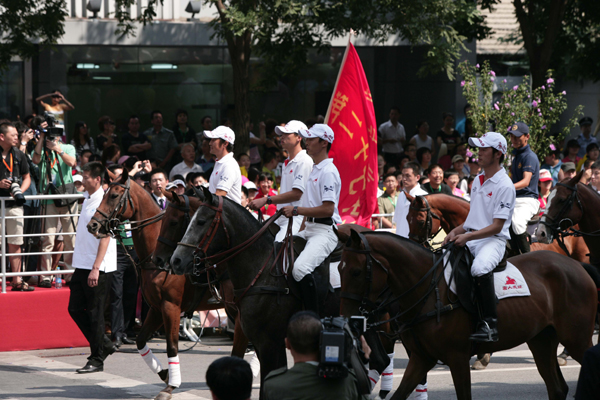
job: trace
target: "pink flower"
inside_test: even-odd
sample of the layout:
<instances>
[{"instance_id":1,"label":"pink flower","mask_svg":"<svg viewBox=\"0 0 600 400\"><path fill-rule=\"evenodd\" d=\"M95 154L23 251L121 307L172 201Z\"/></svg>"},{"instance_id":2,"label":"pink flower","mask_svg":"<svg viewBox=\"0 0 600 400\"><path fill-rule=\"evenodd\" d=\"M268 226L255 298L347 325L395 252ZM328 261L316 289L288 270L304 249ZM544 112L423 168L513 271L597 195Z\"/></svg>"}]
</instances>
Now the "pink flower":
<instances>
[{"instance_id":1,"label":"pink flower","mask_svg":"<svg viewBox=\"0 0 600 400\"><path fill-rule=\"evenodd\" d=\"M498 103L495 103L494 106L495 109L498 110L499 110L499 108Z\"/></svg>"},{"instance_id":2,"label":"pink flower","mask_svg":"<svg viewBox=\"0 0 600 400\"><path fill-rule=\"evenodd\" d=\"M517 90L519 86L517 85L516 84L513 88L514 92L515 91Z\"/></svg>"},{"instance_id":3,"label":"pink flower","mask_svg":"<svg viewBox=\"0 0 600 400\"><path fill-rule=\"evenodd\" d=\"M513 112L511 112L511 116L515 116L515 113Z\"/></svg>"},{"instance_id":4,"label":"pink flower","mask_svg":"<svg viewBox=\"0 0 600 400\"><path fill-rule=\"evenodd\" d=\"M480 68L480 65L478 64L476 64L476 68Z\"/></svg>"},{"instance_id":5,"label":"pink flower","mask_svg":"<svg viewBox=\"0 0 600 400\"><path fill-rule=\"evenodd\" d=\"M490 71L489 74L490 75L491 75L495 77L496 75L494 71Z\"/></svg>"},{"instance_id":6,"label":"pink flower","mask_svg":"<svg viewBox=\"0 0 600 400\"><path fill-rule=\"evenodd\" d=\"M473 82L469 82L469 85L473 85Z\"/></svg>"},{"instance_id":7,"label":"pink flower","mask_svg":"<svg viewBox=\"0 0 600 400\"><path fill-rule=\"evenodd\" d=\"M494 77L490 77L490 79L492 82L496 80L495 79Z\"/></svg>"},{"instance_id":8,"label":"pink flower","mask_svg":"<svg viewBox=\"0 0 600 400\"><path fill-rule=\"evenodd\" d=\"M550 108L549 108L551 112L553 109L551 106Z\"/></svg>"},{"instance_id":9,"label":"pink flower","mask_svg":"<svg viewBox=\"0 0 600 400\"><path fill-rule=\"evenodd\" d=\"M552 150L556 150L556 147L555 149L554 145L551 144L550 147ZM540 128L543 130L545 130L547 128L546 125L544 125Z\"/></svg>"},{"instance_id":10,"label":"pink flower","mask_svg":"<svg viewBox=\"0 0 600 400\"><path fill-rule=\"evenodd\" d=\"M540 108L538 108L537 111L540 112L541 112Z\"/></svg>"},{"instance_id":11,"label":"pink flower","mask_svg":"<svg viewBox=\"0 0 600 400\"><path fill-rule=\"evenodd\" d=\"M507 80L505 79L504 78L503 83L507 83Z\"/></svg>"},{"instance_id":12,"label":"pink flower","mask_svg":"<svg viewBox=\"0 0 600 400\"><path fill-rule=\"evenodd\" d=\"M554 83L554 79L550 78L548 79L547 80L547 84L549 85L553 83Z\"/></svg>"},{"instance_id":13,"label":"pink flower","mask_svg":"<svg viewBox=\"0 0 600 400\"><path fill-rule=\"evenodd\" d=\"M542 115L541 111L538 115L539 116L541 117Z\"/></svg>"},{"instance_id":14,"label":"pink flower","mask_svg":"<svg viewBox=\"0 0 600 400\"><path fill-rule=\"evenodd\" d=\"M507 103L504 105L508 108L510 108L510 104L508 103Z\"/></svg>"},{"instance_id":15,"label":"pink flower","mask_svg":"<svg viewBox=\"0 0 600 400\"><path fill-rule=\"evenodd\" d=\"M538 102L534 100L532 103L532 105L535 109L538 105Z\"/></svg>"},{"instance_id":16,"label":"pink flower","mask_svg":"<svg viewBox=\"0 0 600 400\"><path fill-rule=\"evenodd\" d=\"M472 157L473 155L473 154L468 148L466 152L467 157Z\"/></svg>"},{"instance_id":17,"label":"pink flower","mask_svg":"<svg viewBox=\"0 0 600 400\"><path fill-rule=\"evenodd\" d=\"M560 99L556 99L555 102L558 102L559 100Z\"/></svg>"},{"instance_id":18,"label":"pink flower","mask_svg":"<svg viewBox=\"0 0 600 400\"><path fill-rule=\"evenodd\" d=\"M528 95L527 98L530 98L532 96Z\"/></svg>"},{"instance_id":19,"label":"pink flower","mask_svg":"<svg viewBox=\"0 0 600 400\"><path fill-rule=\"evenodd\" d=\"M462 82L461 80L461 87L464 87L465 83L464 79Z\"/></svg>"},{"instance_id":20,"label":"pink flower","mask_svg":"<svg viewBox=\"0 0 600 400\"><path fill-rule=\"evenodd\" d=\"M566 91L563 91L562 94L565 95L566 95Z\"/></svg>"},{"instance_id":21,"label":"pink flower","mask_svg":"<svg viewBox=\"0 0 600 400\"><path fill-rule=\"evenodd\" d=\"M541 87L544 91L546 89L545 86L546 85L542 85Z\"/></svg>"},{"instance_id":22,"label":"pink flower","mask_svg":"<svg viewBox=\"0 0 600 400\"><path fill-rule=\"evenodd\" d=\"M549 146L552 151L556 151L556 148L554 144L550 144L550 146ZM546 129L546 125L544 125L543 124L542 129Z\"/></svg>"}]
</instances>

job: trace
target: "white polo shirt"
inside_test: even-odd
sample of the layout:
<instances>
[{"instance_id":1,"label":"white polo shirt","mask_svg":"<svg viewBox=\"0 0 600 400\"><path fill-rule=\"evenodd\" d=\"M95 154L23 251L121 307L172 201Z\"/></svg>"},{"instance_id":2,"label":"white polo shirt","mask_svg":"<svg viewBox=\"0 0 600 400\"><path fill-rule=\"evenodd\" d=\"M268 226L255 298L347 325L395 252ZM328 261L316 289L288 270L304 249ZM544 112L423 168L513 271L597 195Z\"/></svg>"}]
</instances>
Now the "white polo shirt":
<instances>
[{"instance_id":1,"label":"white polo shirt","mask_svg":"<svg viewBox=\"0 0 600 400\"><path fill-rule=\"evenodd\" d=\"M73 255L72 264L73 268L91 270L96 259L100 240L87 231L87 225L96 211L97 207L101 204L104 193L101 187L90 196L86 191L84 195L89 196L83 203L77 226L75 246ZM116 240L111 237L106 253L99 270L108 273L116 271L117 267L117 263Z\"/></svg>"},{"instance_id":2,"label":"white polo shirt","mask_svg":"<svg viewBox=\"0 0 600 400\"><path fill-rule=\"evenodd\" d=\"M401 236L407 238L409 237L410 229L407 219L407 217L410 207L411 202L407 198L404 189L398 196L395 210L393 220L396 224L396 234ZM425 190L421 188L420 184L418 184L411 189L409 193L412 197L419 196L419 195L423 196L428 194Z\"/></svg>"},{"instance_id":3,"label":"white polo shirt","mask_svg":"<svg viewBox=\"0 0 600 400\"><path fill-rule=\"evenodd\" d=\"M380 135L382 139L405 139L406 135L405 130L402 124L398 122L395 127L390 120L380 125L379 130ZM404 151L401 142L396 142L394 143L387 143L383 144L382 148L382 152L387 153L394 153L398 154Z\"/></svg>"},{"instance_id":4,"label":"white polo shirt","mask_svg":"<svg viewBox=\"0 0 600 400\"><path fill-rule=\"evenodd\" d=\"M182 175L184 179L184 181L187 176L187 174L194 172L204 172L201 166L195 163L193 165L191 168L186 165L184 160L182 162L174 166L171 171L169 175L169 180L173 180L175 175Z\"/></svg>"},{"instance_id":5,"label":"white polo shirt","mask_svg":"<svg viewBox=\"0 0 600 400\"><path fill-rule=\"evenodd\" d=\"M321 206L324 201L329 201L334 202L335 208L332 217L335 224L341 224L342 221L338 211L338 206L341 189L341 179L338 171L331 158L328 158L314 165L306 185L306 191L302 197L302 206L311 208Z\"/></svg>"},{"instance_id":6,"label":"white polo shirt","mask_svg":"<svg viewBox=\"0 0 600 400\"><path fill-rule=\"evenodd\" d=\"M314 164L312 158L307 154L305 150L301 150L292 160L286 159L282 169L280 193L287 193L294 189L300 190L303 194L306 193L306 186ZM302 203L302 199L291 203L282 204L278 205L278 208L282 208L286 206L300 206Z\"/></svg>"},{"instance_id":7,"label":"white polo shirt","mask_svg":"<svg viewBox=\"0 0 600 400\"><path fill-rule=\"evenodd\" d=\"M242 184L241 173L238 163L234 158L233 152L228 154L216 161L209 182L209 191L215 195L216 190L222 190L227 192L226 197L240 204L241 204L241 188Z\"/></svg>"},{"instance_id":8,"label":"white polo shirt","mask_svg":"<svg viewBox=\"0 0 600 400\"><path fill-rule=\"evenodd\" d=\"M509 226L510 228L516 197L516 192L512 181L503 168L486 181L483 172L478 175L473 182L471 192L470 211L463 225L464 230L480 230L492 224L494 218L503 219L505 220L502 231L494 236L506 239L510 239Z\"/></svg>"}]
</instances>

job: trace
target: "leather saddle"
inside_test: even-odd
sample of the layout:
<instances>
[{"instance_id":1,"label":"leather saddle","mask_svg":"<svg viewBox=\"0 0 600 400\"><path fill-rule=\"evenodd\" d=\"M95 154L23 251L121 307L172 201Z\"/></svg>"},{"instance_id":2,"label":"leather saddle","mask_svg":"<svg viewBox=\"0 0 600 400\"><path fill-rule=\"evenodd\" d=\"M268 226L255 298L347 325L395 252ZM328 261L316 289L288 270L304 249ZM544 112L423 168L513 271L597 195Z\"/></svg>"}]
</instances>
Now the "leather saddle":
<instances>
[{"instance_id":1,"label":"leather saddle","mask_svg":"<svg viewBox=\"0 0 600 400\"><path fill-rule=\"evenodd\" d=\"M457 294L460 304L470 313L476 316L478 315L473 278L470 271L474 257L472 255L467 246L462 247L454 246L450 251L449 260L452 270L451 279L455 282ZM500 272L505 270L507 265L507 251L505 251L504 257L493 272Z\"/></svg>"}]
</instances>

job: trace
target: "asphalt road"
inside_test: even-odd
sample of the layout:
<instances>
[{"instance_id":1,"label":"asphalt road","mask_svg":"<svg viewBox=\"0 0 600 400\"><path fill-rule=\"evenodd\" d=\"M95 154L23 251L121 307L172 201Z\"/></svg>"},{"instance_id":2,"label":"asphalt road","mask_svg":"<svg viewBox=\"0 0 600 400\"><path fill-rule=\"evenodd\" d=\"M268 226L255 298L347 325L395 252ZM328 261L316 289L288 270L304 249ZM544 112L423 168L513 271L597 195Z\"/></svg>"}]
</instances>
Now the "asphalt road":
<instances>
[{"instance_id":1,"label":"asphalt road","mask_svg":"<svg viewBox=\"0 0 600 400\"><path fill-rule=\"evenodd\" d=\"M12 400L21 399L151 399L165 386L149 370L133 346L123 346L122 350L109 357L105 364L104 372L86 375L77 374L74 370L85 365L88 352L86 348L79 348L0 353L0 399ZM482 371L472 371L472 388L473 398L497 399L547 399L546 388L536 368L533 358L525 344L514 349L496 353L487 369ZM191 350L180 353L182 385L172 397L178 400L195 400L211 398L204 376L208 366L214 359L231 354L231 343L226 337L206 337ZM444 366L437 366L429 374L429 399L456 399L449 369ZM569 387L569 399L574 394L580 368L578 363L569 358L568 365L561 368ZM402 345L397 344L394 365L394 387L398 386L407 363L407 357ZM165 342L155 338L149 345L166 366ZM258 379L255 379L252 399L258 399ZM192 342L180 342L180 350L192 347ZM252 355L247 355L246 359L250 362ZM373 393L378 393L378 386Z\"/></svg>"}]
</instances>

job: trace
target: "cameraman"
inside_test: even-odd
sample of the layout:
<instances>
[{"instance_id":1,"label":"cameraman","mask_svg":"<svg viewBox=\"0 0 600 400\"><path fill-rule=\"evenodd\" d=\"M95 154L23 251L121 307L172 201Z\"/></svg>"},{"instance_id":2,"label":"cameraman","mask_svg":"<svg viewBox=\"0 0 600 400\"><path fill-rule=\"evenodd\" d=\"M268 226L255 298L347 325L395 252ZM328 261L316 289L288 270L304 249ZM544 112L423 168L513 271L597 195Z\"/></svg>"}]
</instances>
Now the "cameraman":
<instances>
[{"instance_id":1,"label":"cameraman","mask_svg":"<svg viewBox=\"0 0 600 400\"><path fill-rule=\"evenodd\" d=\"M282 400L319 399L327 400L334 399L344 400L367 399L369 396L362 396L358 393L355 374L351 369L347 377L338 379L320 378L317 374L320 357L320 336L323 326L317 315L311 311L301 311L292 316L288 325L285 342L294 360L294 365L289 371L286 367L270 372L265 379L263 393L266 400ZM370 356L371 351L363 337L361 337L362 345L366 358Z\"/></svg>"},{"instance_id":2,"label":"cameraman","mask_svg":"<svg viewBox=\"0 0 600 400\"><path fill-rule=\"evenodd\" d=\"M39 193L48 194L48 183L54 184L57 188L68 183L73 183L72 170L77 164L75 147L71 145L62 143L59 136L49 138L44 130L40 128L40 137L35 147L32 159L34 164L39 165L40 169L40 182ZM75 214L77 210L77 201L73 201L69 206L57 207L53 200L43 200L42 205L42 215L58 215ZM59 218L52 217L43 219L43 233L50 234L57 233ZM77 222L77 217L67 217L59 217L63 233L74 232ZM41 236L41 252L52 252L54 247L56 235ZM63 235L64 251L74 251L75 235ZM50 271L52 267L52 254L41 256L42 261L40 267L41 271ZM40 287L51 287L51 276L45 275L39 283ZM72 254L64 254L64 261L71 270Z\"/></svg>"},{"instance_id":3,"label":"cameraman","mask_svg":"<svg viewBox=\"0 0 600 400\"><path fill-rule=\"evenodd\" d=\"M6 201L6 216L23 216L23 209L24 197L21 193L29 188L31 181L29 171L29 167L26 155L17 148L19 144L19 136L16 128L9 122L0 122L0 149L2 152L2 162L0 165L0 197L12 196L17 201ZM8 253L21 253L21 247L23 244L23 218L18 219L10 219L6 220L6 235L22 235L18 237L11 237L6 239L8 249ZM33 291L34 289L30 287L23 281L21 277L14 277L12 284L12 291ZM21 268L21 256L10 256L11 272L20 272Z\"/></svg>"}]
</instances>

